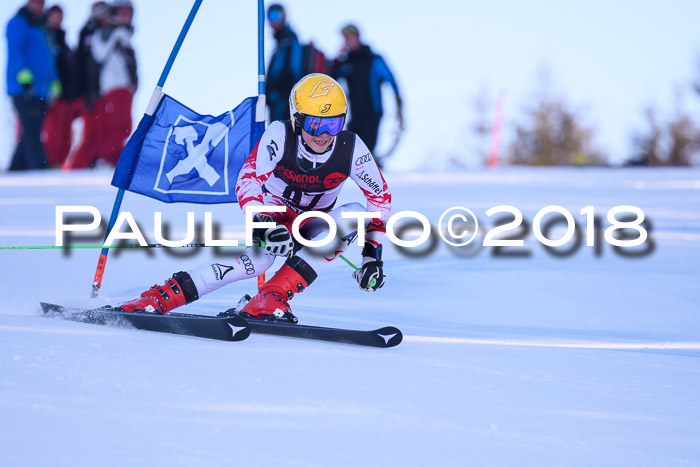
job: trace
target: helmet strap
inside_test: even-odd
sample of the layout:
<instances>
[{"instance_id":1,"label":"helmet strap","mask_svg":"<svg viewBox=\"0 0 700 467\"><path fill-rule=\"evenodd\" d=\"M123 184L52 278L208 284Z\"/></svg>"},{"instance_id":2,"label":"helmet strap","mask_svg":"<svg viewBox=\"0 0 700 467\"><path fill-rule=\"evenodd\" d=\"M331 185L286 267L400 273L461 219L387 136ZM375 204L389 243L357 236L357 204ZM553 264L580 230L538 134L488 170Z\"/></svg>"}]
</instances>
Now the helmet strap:
<instances>
[{"instance_id":1,"label":"helmet strap","mask_svg":"<svg viewBox=\"0 0 700 467\"><path fill-rule=\"evenodd\" d=\"M301 136L301 132L303 127L304 122L302 114L298 113L295 113L292 117L294 120L294 132L296 136Z\"/></svg>"}]
</instances>

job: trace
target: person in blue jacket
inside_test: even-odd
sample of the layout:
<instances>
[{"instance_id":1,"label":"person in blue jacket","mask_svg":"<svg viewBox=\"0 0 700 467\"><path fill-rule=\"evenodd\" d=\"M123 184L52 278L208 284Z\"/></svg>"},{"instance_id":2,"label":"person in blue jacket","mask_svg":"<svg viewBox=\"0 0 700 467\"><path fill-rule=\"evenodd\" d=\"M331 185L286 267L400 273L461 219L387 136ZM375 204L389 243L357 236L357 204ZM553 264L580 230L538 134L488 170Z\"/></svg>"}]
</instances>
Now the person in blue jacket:
<instances>
[{"instance_id":1,"label":"person in blue jacket","mask_svg":"<svg viewBox=\"0 0 700 467\"><path fill-rule=\"evenodd\" d=\"M345 43L338 58L334 61L332 74L335 79L345 79L347 84L350 104L351 120L348 124L348 130L357 134L366 144L370 152L374 152L377 141L379 124L383 113L381 93L381 83L388 82L391 86L395 95L398 112L399 127L403 129L403 121L402 102L396 81L383 58L379 55L373 52L369 46L361 42L358 28L352 24L348 24L341 30Z\"/></svg>"},{"instance_id":2,"label":"person in blue jacket","mask_svg":"<svg viewBox=\"0 0 700 467\"><path fill-rule=\"evenodd\" d=\"M304 52L296 34L291 28L286 19L286 13L283 6L279 4L273 4L268 7L267 16L270 25L274 32L274 37L276 41L276 46L268 67L266 81L266 100L270 113L270 121L290 120L288 97L294 85L304 76L303 57Z\"/></svg>"},{"instance_id":3,"label":"person in blue jacket","mask_svg":"<svg viewBox=\"0 0 700 467\"><path fill-rule=\"evenodd\" d=\"M9 170L24 170L45 168L47 164L45 151L41 141L41 131L48 100L52 97L60 97L61 91L54 56L49 46L46 33L42 23L42 15L44 7L44 0L27 0L27 2L7 24L6 33L8 48L7 81L7 91L12 100L22 125L21 136L14 154Z\"/></svg>"}]
</instances>

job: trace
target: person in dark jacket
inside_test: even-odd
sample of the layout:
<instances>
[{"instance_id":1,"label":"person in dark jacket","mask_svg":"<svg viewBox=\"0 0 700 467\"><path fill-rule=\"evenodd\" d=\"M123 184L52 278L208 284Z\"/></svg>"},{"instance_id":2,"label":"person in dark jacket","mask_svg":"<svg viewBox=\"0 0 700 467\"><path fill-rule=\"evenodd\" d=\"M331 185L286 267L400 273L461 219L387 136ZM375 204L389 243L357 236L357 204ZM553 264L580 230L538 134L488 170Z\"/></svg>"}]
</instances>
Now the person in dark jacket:
<instances>
[{"instance_id":1,"label":"person in dark jacket","mask_svg":"<svg viewBox=\"0 0 700 467\"><path fill-rule=\"evenodd\" d=\"M62 29L63 11L60 6L54 5L48 9L45 15L46 31L50 47L55 57L56 66L62 91L62 95L50 103L43 123L42 136L49 166L60 167L68 155L71 147L72 137L72 122L77 116L78 110L75 105L75 87L73 55L65 40L65 30Z\"/></svg>"},{"instance_id":2,"label":"person in dark jacket","mask_svg":"<svg viewBox=\"0 0 700 467\"><path fill-rule=\"evenodd\" d=\"M97 1L92 4L90 17L80 31L79 36L79 40L75 54L75 86L76 94L84 99L87 107L91 108L93 103L99 96L99 66L93 61L90 47L93 34L100 26L106 26L109 22L111 10L106 1Z\"/></svg>"},{"instance_id":3,"label":"person in dark jacket","mask_svg":"<svg viewBox=\"0 0 700 467\"><path fill-rule=\"evenodd\" d=\"M98 28L107 26L110 22L111 8L105 1L97 1L92 4L90 17L81 30L75 54L75 89L77 97L77 104L83 123L83 130L81 139L76 148L63 163L63 169L83 168L88 167L96 161L103 136L101 132L104 126L100 124L99 100L100 96L100 66L93 58L91 48L93 36Z\"/></svg>"},{"instance_id":4,"label":"person in dark jacket","mask_svg":"<svg viewBox=\"0 0 700 467\"><path fill-rule=\"evenodd\" d=\"M276 41L276 47L268 67L266 82L266 101L269 108L271 121L290 119L288 98L295 83L299 81L304 75L303 64L303 49L296 35L287 22L284 8L279 4L271 4L267 11L268 22L274 31L274 37Z\"/></svg>"},{"instance_id":5,"label":"person in dark jacket","mask_svg":"<svg viewBox=\"0 0 700 467\"><path fill-rule=\"evenodd\" d=\"M399 126L403 129L403 121L402 102L396 81L383 58L379 55L373 52L369 46L361 42L359 30L355 25L349 24L340 30L345 40L345 44L338 58L333 63L333 77L337 79L345 78L347 84L350 104L351 120L348 125L348 130L358 134L365 143L369 150L373 152L377 142L379 124L383 113L381 94L381 83L388 82L391 86L395 95L398 112Z\"/></svg>"},{"instance_id":6,"label":"person in dark jacket","mask_svg":"<svg viewBox=\"0 0 700 467\"><path fill-rule=\"evenodd\" d=\"M41 169L47 166L46 155L41 140L41 131L48 100L61 92L54 59L42 23L42 14L45 0L29 0L19 11L7 24L6 33L8 48L7 81L7 91L12 100L21 122L22 130L9 170Z\"/></svg>"}]
</instances>

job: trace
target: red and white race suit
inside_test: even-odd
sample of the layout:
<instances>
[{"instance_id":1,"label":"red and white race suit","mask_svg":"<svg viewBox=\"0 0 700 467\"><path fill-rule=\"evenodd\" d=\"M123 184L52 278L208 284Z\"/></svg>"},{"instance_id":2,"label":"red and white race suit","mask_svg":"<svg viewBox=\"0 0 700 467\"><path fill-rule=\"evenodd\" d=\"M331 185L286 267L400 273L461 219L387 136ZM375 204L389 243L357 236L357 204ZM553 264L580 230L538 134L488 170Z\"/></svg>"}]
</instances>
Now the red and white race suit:
<instances>
[{"instance_id":1,"label":"red and white race suit","mask_svg":"<svg viewBox=\"0 0 700 467\"><path fill-rule=\"evenodd\" d=\"M291 228L291 222L299 213L314 210L328 212L333 208L343 185L349 177L355 182L366 198L366 211L379 213L380 217L369 221L366 232L366 240L378 246L385 232L391 209L391 194L378 166L370 152L360 138L352 132L344 131L337 135L329 149L324 154L316 154L308 150L302 142L301 137L294 134L290 122L275 121L269 126L244 164L239 176L236 192L241 208L250 205L284 205L289 207L287 216L272 214L278 224L284 224Z\"/></svg>"},{"instance_id":2,"label":"red and white race suit","mask_svg":"<svg viewBox=\"0 0 700 467\"><path fill-rule=\"evenodd\" d=\"M315 154L308 150L292 130L290 122L275 121L269 126L254 149L245 162L239 176L236 188L236 194L242 209L250 205L287 206L286 213L269 213L277 224L285 225L291 231L293 221L300 213L310 211L325 211L338 223L344 212L378 212L379 217L370 221L366 228L366 241L378 246L385 233L391 207L391 195L384 179L372 155L360 138L353 133L344 131L337 135L329 149L323 154ZM194 282L200 297L230 283L260 275L272 266L276 257L264 254L261 248L249 247L239 256L213 263L207 263L188 271ZM327 254L320 254L304 247L295 254L302 258L317 274L343 251L352 240L348 241ZM349 177L355 182L366 198L366 204L351 203L335 207L338 195L344 183ZM324 237L327 232L324 222L320 222L321 227L310 222L302 228L311 240Z\"/></svg>"}]
</instances>

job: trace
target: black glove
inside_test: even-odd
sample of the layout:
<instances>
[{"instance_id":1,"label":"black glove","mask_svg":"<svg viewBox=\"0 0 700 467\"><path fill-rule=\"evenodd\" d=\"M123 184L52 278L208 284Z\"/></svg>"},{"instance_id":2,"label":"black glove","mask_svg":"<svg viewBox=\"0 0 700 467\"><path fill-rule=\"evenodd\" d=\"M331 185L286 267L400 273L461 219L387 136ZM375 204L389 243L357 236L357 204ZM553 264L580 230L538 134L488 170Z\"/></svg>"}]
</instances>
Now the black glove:
<instances>
[{"instance_id":1,"label":"black glove","mask_svg":"<svg viewBox=\"0 0 700 467\"><path fill-rule=\"evenodd\" d=\"M383 261L381 261L382 250L382 246L374 247L371 243L367 242L363 249L363 258L362 269L354 271L353 276L358 283L361 289L371 292L376 291L384 285L386 277L383 272Z\"/></svg>"},{"instance_id":2,"label":"black glove","mask_svg":"<svg viewBox=\"0 0 700 467\"><path fill-rule=\"evenodd\" d=\"M255 242L264 242L266 255L281 256L289 258L293 255L294 244L292 236L287 227L279 224L274 227L268 228L258 228L253 230L253 234ZM253 219L258 222L275 222L272 217L263 213L259 213L254 215Z\"/></svg>"}]
</instances>

